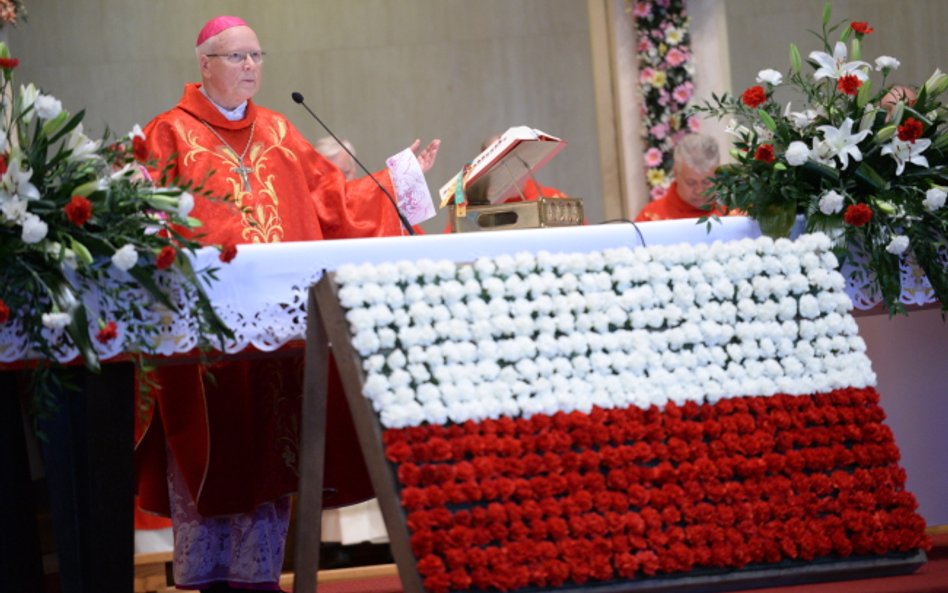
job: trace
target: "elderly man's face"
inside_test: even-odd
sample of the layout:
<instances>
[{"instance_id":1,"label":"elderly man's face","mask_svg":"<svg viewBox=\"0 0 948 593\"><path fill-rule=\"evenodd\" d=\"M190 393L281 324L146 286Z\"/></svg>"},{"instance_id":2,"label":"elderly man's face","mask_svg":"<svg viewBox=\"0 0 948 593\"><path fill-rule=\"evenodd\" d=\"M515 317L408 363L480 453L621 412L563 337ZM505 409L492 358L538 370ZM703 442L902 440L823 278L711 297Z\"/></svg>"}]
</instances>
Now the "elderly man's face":
<instances>
[{"instance_id":1,"label":"elderly man's face","mask_svg":"<svg viewBox=\"0 0 948 593\"><path fill-rule=\"evenodd\" d=\"M226 29L217 36L212 53L216 56L203 55L199 58L203 84L212 99L223 107L231 109L254 96L259 89L262 76L262 62L256 62L248 55L237 64L227 57L234 52L242 52L246 54L253 52L260 53L261 47L253 30L245 26L239 26Z\"/></svg>"},{"instance_id":2,"label":"elderly man's face","mask_svg":"<svg viewBox=\"0 0 948 593\"><path fill-rule=\"evenodd\" d=\"M699 171L690 166L685 163L675 163L674 168L674 174L677 185L677 191L682 200L695 207L700 207L712 201L713 197L704 193L711 188L711 183L710 179L714 174L714 168L704 171Z\"/></svg>"}]
</instances>

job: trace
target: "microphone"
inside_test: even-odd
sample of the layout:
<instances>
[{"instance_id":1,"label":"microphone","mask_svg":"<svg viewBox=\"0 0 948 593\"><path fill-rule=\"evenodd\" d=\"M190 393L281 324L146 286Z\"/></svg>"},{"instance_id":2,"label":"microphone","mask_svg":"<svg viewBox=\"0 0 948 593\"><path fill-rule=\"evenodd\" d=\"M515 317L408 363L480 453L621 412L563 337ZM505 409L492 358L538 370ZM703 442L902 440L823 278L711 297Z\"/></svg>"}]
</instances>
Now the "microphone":
<instances>
[{"instance_id":1,"label":"microphone","mask_svg":"<svg viewBox=\"0 0 948 593\"><path fill-rule=\"evenodd\" d=\"M384 187L355 155L345 145L316 114L305 104L303 95L295 90L291 95L294 102L303 106L306 110L352 158L357 165L373 180L378 187L387 197L399 218L400 222L410 235L416 234L412 226L399 209L397 203L388 190Z\"/></svg>"}]
</instances>

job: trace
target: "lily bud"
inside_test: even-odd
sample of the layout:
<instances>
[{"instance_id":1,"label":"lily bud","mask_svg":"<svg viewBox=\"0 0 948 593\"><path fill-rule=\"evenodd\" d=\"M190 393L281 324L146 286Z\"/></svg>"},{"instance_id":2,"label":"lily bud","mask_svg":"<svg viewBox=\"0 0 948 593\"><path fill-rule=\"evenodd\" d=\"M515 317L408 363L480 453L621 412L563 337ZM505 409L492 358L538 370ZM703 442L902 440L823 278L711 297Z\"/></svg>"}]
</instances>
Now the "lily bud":
<instances>
[{"instance_id":1,"label":"lily bud","mask_svg":"<svg viewBox=\"0 0 948 593\"><path fill-rule=\"evenodd\" d=\"M802 66L802 61L800 53L798 48L795 44L791 43L790 45L789 56L791 68L791 72L795 74L799 74Z\"/></svg>"},{"instance_id":2,"label":"lily bud","mask_svg":"<svg viewBox=\"0 0 948 593\"><path fill-rule=\"evenodd\" d=\"M47 121L43 126L42 130L44 135L48 137L53 135L68 119L70 115L67 111L63 110L53 118Z\"/></svg>"},{"instance_id":3,"label":"lily bud","mask_svg":"<svg viewBox=\"0 0 948 593\"><path fill-rule=\"evenodd\" d=\"M901 121L904 114L905 104L903 100L899 100L892 113L891 118L891 123L898 125Z\"/></svg>"},{"instance_id":4,"label":"lily bud","mask_svg":"<svg viewBox=\"0 0 948 593\"><path fill-rule=\"evenodd\" d=\"M93 258L89 250L85 245L73 238L71 238L71 248L81 261L87 265L91 265L93 262Z\"/></svg>"},{"instance_id":5,"label":"lily bud","mask_svg":"<svg viewBox=\"0 0 948 593\"><path fill-rule=\"evenodd\" d=\"M882 128L875 136L875 141L880 144L885 142L891 139L895 135L897 128L896 124L891 124Z\"/></svg>"},{"instance_id":6,"label":"lily bud","mask_svg":"<svg viewBox=\"0 0 948 593\"><path fill-rule=\"evenodd\" d=\"M832 16L832 7L829 1L824 4L822 16L822 21L824 28L829 25L830 20Z\"/></svg>"},{"instance_id":7,"label":"lily bud","mask_svg":"<svg viewBox=\"0 0 948 593\"><path fill-rule=\"evenodd\" d=\"M885 214L892 214L896 211L896 207L890 202L885 200L876 200L875 205L878 210Z\"/></svg>"},{"instance_id":8,"label":"lily bud","mask_svg":"<svg viewBox=\"0 0 948 593\"><path fill-rule=\"evenodd\" d=\"M933 99L948 89L948 75L936 68L935 72L931 76L925 83L924 86L927 96Z\"/></svg>"},{"instance_id":9,"label":"lily bud","mask_svg":"<svg viewBox=\"0 0 948 593\"><path fill-rule=\"evenodd\" d=\"M775 121L769 113L762 109L758 110L758 115L764 125L768 129L772 132L776 132L777 128Z\"/></svg>"},{"instance_id":10,"label":"lily bud","mask_svg":"<svg viewBox=\"0 0 948 593\"><path fill-rule=\"evenodd\" d=\"M862 109L867 104L870 97L870 92L872 84L871 80L867 79L859 88L857 93L856 102L858 108Z\"/></svg>"},{"instance_id":11,"label":"lily bud","mask_svg":"<svg viewBox=\"0 0 948 593\"><path fill-rule=\"evenodd\" d=\"M777 171L785 171L787 170L787 166L781 162L778 162L773 165L773 169Z\"/></svg>"},{"instance_id":12,"label":"lily bud","mask_svg":"<svg viewBox=\"0 0 948 593\"><path fill-rule=\"evenodd\" d=\"M72 190L72 195L78 195L86 197L98 190L102 189L100 180L96 179L85 183L77 187Z\"/></svg>"},{"instance_id":13,"label":"lily bud","mask_svg":"<svg viewBox=\"0 0 948 593\"><path fill-rule=\"evenodd\" d=\"M851 46L850 57L852 61L859 61L861 58L861 44L858 36L853 38L851 42ZM848 31L852 29L847 28Z\"/></svg>"}]
</instances>

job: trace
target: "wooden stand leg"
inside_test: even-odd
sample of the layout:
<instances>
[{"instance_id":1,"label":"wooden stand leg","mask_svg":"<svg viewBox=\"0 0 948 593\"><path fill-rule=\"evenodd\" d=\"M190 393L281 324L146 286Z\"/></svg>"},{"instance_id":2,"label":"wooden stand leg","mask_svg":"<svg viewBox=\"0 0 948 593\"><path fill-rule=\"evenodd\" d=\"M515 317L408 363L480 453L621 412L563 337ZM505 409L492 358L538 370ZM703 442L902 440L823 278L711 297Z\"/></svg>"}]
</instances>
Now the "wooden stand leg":
<instances>
[{"instance_id":1,"label":"wooden stand leg","mask_svg":"<svg viewBox=\"0 0 948 593\"><path fill-rule=\"evenodd\" d=\"M322 494L324 473L328 367L328 340L318 312L314 293L311 288L308 303L307 316L306 357L302 414L299 473L300 477L296 522L296 539L294 565L294 593L312 593L316 591L321 535Z\"/></svg>"},{"instance_id":2,"label":"wooden stand leg","mask_svg":"<svg viewBox=\"0 0 948 593\"><path fill-rule=\"evenodd\" d=\"M70 377L77 389L59 394L59 407L53 416L42 421L41 428L46 437L42 446L58 553L63 593L131 592L133 580L133 465L132 458L134 402L133 397L134 367L130 364L108 364L98 376L79 369Z\"/></svg>"},{"instance_id":3,"label":"wooden stand leg","mask_svg":"<svg viewBox=\"0 0 948 593\"><path fill-rule=\"evenodd\" d=\"M43 577L42 556L37 527L36 510L33 493L33 483L29 468L17 380L17 372L2 372L0 376L0 481L3 485L0 489L0 570L0 591L43 591Z\"/></svg>"}]
</instances>

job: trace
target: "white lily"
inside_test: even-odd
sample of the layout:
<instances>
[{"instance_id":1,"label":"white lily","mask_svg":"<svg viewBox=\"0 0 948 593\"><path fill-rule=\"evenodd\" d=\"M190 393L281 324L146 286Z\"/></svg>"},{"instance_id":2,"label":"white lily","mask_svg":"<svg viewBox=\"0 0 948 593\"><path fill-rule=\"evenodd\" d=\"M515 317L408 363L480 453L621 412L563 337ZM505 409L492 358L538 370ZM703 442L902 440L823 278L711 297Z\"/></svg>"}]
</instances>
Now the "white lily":
<instances>
[{"instance_id":1,"label":"white lily","mask_svg":"<svg viewBox=\"0 0 948 593\"><path fill-rule=\"evenodd\" d=\"M8 195L15 196L28 200L39 199L40 195L39 191L30 181L32 174L32 169L21 170L19 156L13 156L10 161L8 170L0 180L0 192L6 192Z\"/></svg>"},{"instance_id":2,"label":"white lily","mask_svg":"<svg viewBox=\"0 0 948 593\"><path fill-rule=\"evenodd\" d=\"M896 172L897 176L902 174L906 164L911 163L923 167L928 168L929 164L926 157L921 155L931 144L931 139L918 139L913 142L900 140L897 136L890 143L883 146L881 152L883 154L889 154L895 159L897 167Z\"/></svg>"},{"instance_id":3,"label":"white lily","mask_svg":"<svg viewBox=\"0 0 948 593\"><path fill-rule=\"evenodd\" d=\"M8 141L8 137L6 131L0 129L0 153L5 153L7 149Z\"/></svg>"},{"instance_id":4,"label":"white lily","mask_svg":"<svg viewBox=\"0 0 948 593\"><path fill-rule=\"evenodd\" d=\"M741 125L736 119L730 119L727 126L724 131L726 133L732 135L741 139L745 139L750 134L750 130L745 126Z\"/></svg>"},{"instance_id":5,"label":"white lily","mask_svg":"<svg viewBox=\"0 0 948 593\"><path fill-rule=\"evenodd\" d=\"M18 112L23 114L22 118L23 124L29 124L32 120L34 113L33 106L40 93L39 89L32 83L25 86L21 85L18 97Z\"/></svg>"},{"instance_id":6,"label":"white lily","mask_svg":"<svg viewBox=\"0 0 948 593\"><path fill-rule=\"evenodd\" d=\"M839 160L842 169L847 169L850 156L856 161L862 161L862 154L857 144L871 133L869 129L852 134L852 128L854 123L851 118L846 118L839 129L827 124L816 128L823 133L825 149L833 156Z\"/></svg>"},{"instance_id":7,"label":"white lily","mask_svg":"<svg viewBox=\"0 0 948 593\"><path fill-rule=\"evenodd\" d=\"M5 221L7 221L19 223L27 213L27 209L28 203L16 196L5 195L4 192L0 192L0 213Z\"/></svg>"},{"instance_id":8,"label":"white lily","mask_svg":"<svg viewBox=\"0 0 948 593\"><path fill-rule=\"evenodd\" d=\"M790 120L794 127L801 130L805 128L815 121L819 114L820 113L813 109L807 109L801 112L791 112L791 104L789 101L784 112L784 117Z\"/></svg>"},{"instance_id":9,"label":"white lily","mask_svg":"<svg viewBox=\"0 0 948 593\"><path fill-rule=\"evenodd\" d=\"M859 61L847 62L848 52L845 43L837 42L832 56L825 52L819 51L814 51L809 54L809 58L821 66L812 74L815 80L826 78L838 79L846 75L854 75L864 82L869 78L864 69L871 67L867 62Z\"/></svg>"},{"instance_id":10,"label":"white lily","mask_svg":"<svg viewBox=\"0 0 948 593\"><path fill-rule=\"evenodd\" d=\"M77 127L70 132L64 142L65 148L72 151L70 158L71 161L76 162L87 160L96 156L95 152L101 144L101 140L93 141L84 134L81 122Z\"/></svg>"},{"instance_id":11,"label":"white lily","mask_svg":"<svg viewBox=\"0 0 948 593\"><path fill-rule=\"evenodd\" d=\"M189 192L184 192L180 195L177 212L180 219L187 219L194 206L194 196Z\"/></svg>"}]
</instances>

